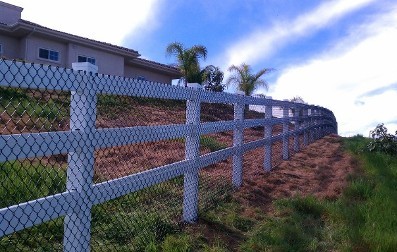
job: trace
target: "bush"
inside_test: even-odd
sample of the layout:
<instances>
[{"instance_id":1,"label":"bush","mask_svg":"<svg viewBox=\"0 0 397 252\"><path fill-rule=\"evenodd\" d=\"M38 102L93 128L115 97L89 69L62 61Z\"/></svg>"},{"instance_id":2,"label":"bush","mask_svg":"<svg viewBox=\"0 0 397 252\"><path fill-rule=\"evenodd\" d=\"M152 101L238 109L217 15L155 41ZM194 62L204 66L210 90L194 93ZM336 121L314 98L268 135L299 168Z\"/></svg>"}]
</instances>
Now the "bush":
<instances>
[{"instance_id":1,"label":"bush","mask_svg":"<svg viewBox=\"0 0 397 252\"><path fill-rule=\"evenodd\" d=\"M395 135L388 133L387 132L387 128L385 127L383 123L378 125L375 129L370 131L370 134L372 138L372 140L367 146L367 150L371 152L382 152L388 154L397 155L397 130Z\"/></svg>"}]
</instances>

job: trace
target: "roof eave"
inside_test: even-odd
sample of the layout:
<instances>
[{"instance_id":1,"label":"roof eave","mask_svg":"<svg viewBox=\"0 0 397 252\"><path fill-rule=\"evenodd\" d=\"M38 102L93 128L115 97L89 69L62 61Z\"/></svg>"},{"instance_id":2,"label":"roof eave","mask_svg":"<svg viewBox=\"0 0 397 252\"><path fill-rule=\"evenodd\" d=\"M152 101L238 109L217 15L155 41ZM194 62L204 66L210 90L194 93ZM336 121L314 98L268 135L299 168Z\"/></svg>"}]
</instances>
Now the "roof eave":
<instances>
[{"instance_id":1,"label":"roof eave","mask_svg":"<svg viewBox=\"0 0 397 252\"><path fill-rule=\"evenodd\" d=\"M44 35L55 37L58 39L64 39L65 41L69 41L98 49L109 51L129 58L135 58L141 56L137 51L130 49L117 46L103 42L94 40L63 32L44 27L39 25L33 24L29 24L27 20L26 22L22 21L11 27L13 31L19 29L24 29L37 33Z\"/></svg>"},{"instance_id":2,"label":"roof eave","mask_svg":"<svg viewBox=\"0 0 397 252\"><path fill-rule=\"evenodd\" d=\"M159 70L173 77L178 78L182 77L182 73L180 72L179 68L174 67L163 64L157 62L151 61L144 59L139 58L135 58L135 59L129 61L128 63L132 65L137 66L144 68L154 69Z\"/></svg>"}]
</instances>

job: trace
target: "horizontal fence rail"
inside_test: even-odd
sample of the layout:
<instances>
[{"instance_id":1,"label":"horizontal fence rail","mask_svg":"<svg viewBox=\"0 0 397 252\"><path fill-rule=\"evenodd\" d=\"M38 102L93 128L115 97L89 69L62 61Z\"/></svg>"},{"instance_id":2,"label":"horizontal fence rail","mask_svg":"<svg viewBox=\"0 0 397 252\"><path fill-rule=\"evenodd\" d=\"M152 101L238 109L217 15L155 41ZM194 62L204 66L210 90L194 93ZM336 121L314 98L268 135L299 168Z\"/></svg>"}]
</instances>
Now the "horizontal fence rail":
<instances>
[{"instance_id":1,"label":"horizontal fence rail","mask_svg":"<svg viewBox=\"0 0 397 252\"><path fill-rule=\"evenodd\" d=\"M262 147L264 154L263 159L256 161L263 165L263 171L268 172L274 167L273 152L275 144L280 144L282 159L287 160L292 152L297 152L302 147L328 134L337 133L337 123L332 111L318 106L226 93L218 93L121 77L102 75L86 71L76 71L56 67L5 60L0 60L1 113L3 130L0 135L1 193L11 194L17 186L12 178L12 173L20 169L28 171L30 166L47 164L50 157L68 156L65 165L66 181L62 190L52 193L48 190L37 198L16 199L2 202L0 212L0 242L19 231L62 217L63 225L63 244L60 248L66 251L87 251L92 247L91 238L94 207L130 194L183 176L182 210L181 214L183 222L196 222L198 215L200 193L199 189L200 171L232 157L232 168L222 172L230 174L230 182L235 189L243 184L244 163L243 158L245 153ZM113 96L134 97L182 101L186 101L185 122L163 125L134 125L126 127L98 127L100 116L98 110L103 98ZM97 160L103 150L114 149L119 159L126 158L127 154L121 154L115 149L133 145L139 145L170 141L186 146L184 156L178 161L117 177L110 176L99 181L93 171L99 167ZM38 118L31 116L26 116L32 104L23 105L25 100L15 102L16 97L40 98L51 104L52 91L68 100L66 109L60 107L59 111L65 111L67 120L58 120L55 126L38 126ZM233 106L234 116L233 120L204 121L200 116L204 104L227 104ZM218 150L205 153L201 152L202 142L207 135L232 132L232 139L229 146L225 146ZM262 118L245 118L247 105L263 106ZM262 131L262 137L253 140L245 139L245 130L259 127ZM271 110L276 107L283 111L283 118L274 118ZM34 108L32 113L40 114L41 109ZM49 96L39 95L40 91L49 92ZM23 111L18 112L18 106L25 106ZM57 117L56 113L48 112L51 117ZM51 176L52 169L44 176ZM27 124L19 130L21 124ZM12 121L16 126L9 126Z\"/></svg>"}]
</instances>

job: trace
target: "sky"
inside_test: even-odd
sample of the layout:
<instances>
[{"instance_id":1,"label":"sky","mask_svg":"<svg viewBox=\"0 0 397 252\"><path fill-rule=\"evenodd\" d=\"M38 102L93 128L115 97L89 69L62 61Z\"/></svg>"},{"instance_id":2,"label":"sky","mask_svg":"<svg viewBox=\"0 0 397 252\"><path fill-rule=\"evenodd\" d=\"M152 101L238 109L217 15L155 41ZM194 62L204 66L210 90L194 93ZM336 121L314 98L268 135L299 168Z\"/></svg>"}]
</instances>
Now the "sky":
<instances>
[{"instance_id":1,"label":"sky","mask_svg":"<svg viewBox=\"0 0 397 252\"><path fill-rule=\"evenodd\" d=\"M273 68L275 71L263 76L269 85L269 90L259 89L255 92L281 100L301 96L305 102L325 107L333 111L337 119L340 135L349 136L360 134L365 136L380 123L384 123L392 134L397 130L397 0L252 0L248 1L234 0L217 1L213 0L159 0L131 1L117 0L109 1L87 0L83 1L71 0L2 0L12 4L23 7L22 18L50 28L137 50L144 58L167 64L176 64L175 58L166 56L165 49L170 42L179 42L188 47L195 45L204 45L208 50L208 58L200 63L202 67L212 64L221 68L225 73L226 79L229 74L227 70L230 65L250 64L255 73L263 68Z\"/></svg>"}]
</instances>

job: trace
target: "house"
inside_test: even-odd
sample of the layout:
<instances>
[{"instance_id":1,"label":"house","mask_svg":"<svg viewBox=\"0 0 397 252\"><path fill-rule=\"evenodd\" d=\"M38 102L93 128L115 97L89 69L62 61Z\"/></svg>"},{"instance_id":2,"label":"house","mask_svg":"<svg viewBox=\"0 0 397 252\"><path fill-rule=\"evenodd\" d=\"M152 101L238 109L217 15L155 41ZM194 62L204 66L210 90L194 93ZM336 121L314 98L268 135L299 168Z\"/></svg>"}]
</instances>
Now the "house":
<instances>
[{"instance_id":1,"label":"house","mask_svg":"<svg viewBox=\"0 0 397 252\"><path fill-rule=\"evenodd\" d=\"M23 8L0 1L0 57L10 59L19 59L29 62L47 64L68 68L72 68L72 62L89 62L98 66L98 72L102 74L114 75L147 80L157 82L171 84L173 79L177 79L181 77L181 73L178 68L152 61L140 58L140 54L135 50L106 43L74 35L60 31L51 29L29 21L21 19L21 15Z\"/></svg>"}]
</instances>

